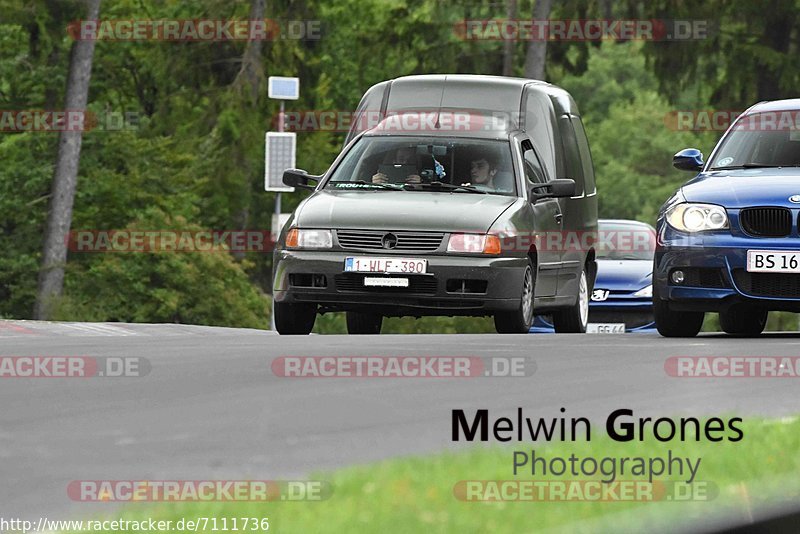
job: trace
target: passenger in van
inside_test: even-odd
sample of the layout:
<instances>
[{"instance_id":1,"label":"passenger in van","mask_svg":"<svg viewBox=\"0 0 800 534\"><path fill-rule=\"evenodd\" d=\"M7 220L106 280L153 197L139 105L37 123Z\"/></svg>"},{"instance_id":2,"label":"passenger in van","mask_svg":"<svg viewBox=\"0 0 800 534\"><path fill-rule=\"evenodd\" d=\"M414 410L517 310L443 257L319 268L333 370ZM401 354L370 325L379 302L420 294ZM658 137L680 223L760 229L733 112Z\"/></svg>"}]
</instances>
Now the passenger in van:
<instances>
[{"instance_id":1,"label":"passenger in van","mask_svg":"<svg viewBox=\"0 0 800 534\"><path fill-rule=\"evenodd\" d=\"M395 151L394 157L390 157L391 151L384 160L384 165L416 165L416 151L415 147L408 146L399 148ZM377 172L372 177L372 183L385 183L389 182L389 177L379 168ZM406 175L405 182L412 184L418 184L422 181L419 174L414 173Z\"/></svg>"},{"instance_id":2,"label":"passenger in van","mask_svg":"<svg viewBox=\"0 0 800 534\"><path fill-rule=\"evenodd\" d=\"M470 180L460 185L470 185L482 190L493 191L497 190L494 180L498 172L498 165L496 157L492 152L482 152L474 153L470 160Z\"/></svg>"}]
</instances>

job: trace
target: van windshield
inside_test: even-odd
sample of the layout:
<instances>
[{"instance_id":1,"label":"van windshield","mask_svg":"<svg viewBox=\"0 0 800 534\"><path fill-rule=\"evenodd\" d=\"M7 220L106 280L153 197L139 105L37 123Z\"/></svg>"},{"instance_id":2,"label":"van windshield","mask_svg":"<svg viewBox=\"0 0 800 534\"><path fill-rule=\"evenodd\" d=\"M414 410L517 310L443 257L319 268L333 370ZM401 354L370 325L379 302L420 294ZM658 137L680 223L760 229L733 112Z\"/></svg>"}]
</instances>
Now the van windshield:
<instances>
[{"instance_id":1,"label":"van windshield","mask_svg":"<svg viewBox=\"0 0 800 534\"><path fill-rule=\"evenodd\" d=\"M324 187L328 189L388 189L408 191L437 191L493 194L516 196L517 192L509 144L503 141L428 137L367 137L362 138L348 153Z\"/></svg>"}]
</instances>

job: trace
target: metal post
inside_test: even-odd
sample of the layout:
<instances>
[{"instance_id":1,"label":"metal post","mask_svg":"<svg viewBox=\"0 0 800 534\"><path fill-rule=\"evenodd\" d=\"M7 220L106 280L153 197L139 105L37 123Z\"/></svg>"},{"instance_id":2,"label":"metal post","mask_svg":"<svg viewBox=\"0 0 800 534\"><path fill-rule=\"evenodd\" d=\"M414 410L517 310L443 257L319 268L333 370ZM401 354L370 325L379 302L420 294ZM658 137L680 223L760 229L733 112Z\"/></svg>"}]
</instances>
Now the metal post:
<instances>
[{"instance_id":1,"label":"metal post","mask_svg":"<svg viewBox=\"0 0 800 534\"><path fill-rule=\"evenodd\" d=\"M275 302L274 298L275 296L274 283L273 279L272 303L271 322L271 328L274 332L276 330L275 321ZM280 221L281 207L281 193L277 192L275 200L275 208L274 212L276 216L278 221Z\"/></svg>"},{"instance_id":2,"label":"metal post","mask_svg":"<svg viewBox=\"0 0 800 534\"><path fill-rule=\"evenodd\" d=\"M276 192L274 212L277 221L280 222L281 208L281 192ZM280 100L280 107L278 125L278 132L284 132L284 101ZM271 321L271 328L274 332L276 329L275 322L275 318L274 281L273 279L273 287Z\"/></svg>"}]
</instances>

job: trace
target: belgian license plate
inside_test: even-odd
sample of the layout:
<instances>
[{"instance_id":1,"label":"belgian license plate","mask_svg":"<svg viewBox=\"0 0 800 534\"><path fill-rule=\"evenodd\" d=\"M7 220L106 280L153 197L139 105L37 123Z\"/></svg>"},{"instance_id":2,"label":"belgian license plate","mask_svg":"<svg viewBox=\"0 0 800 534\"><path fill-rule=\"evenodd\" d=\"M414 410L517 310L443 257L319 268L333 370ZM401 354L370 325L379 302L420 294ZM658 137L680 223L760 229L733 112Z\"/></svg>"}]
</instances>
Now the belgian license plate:
<instances>
[{"instance_id":1,"label":"belgian license plate","mask_svg":"<svg viewBox=\"0 0 800 534\"><path fill-rule=\"evenodd\" d=\"M625 333L625 323L589 323L587 326L587 333L600 334L621 334Z\"/></svg>"},{"instance_id":2,"label":"belgian license plate","mask_svg":"<svg viewBox=\"0 0 800 534\"><path fill-rule=\"evenodd\" d=\"M779 251L757 250L748 250L747 255L747 272L767 272L800 273L800 252L796 251Z\"/></svg>"},{"instance_id":3,"label":"belgian license plate","mask_svg":"<svg viewBox=\"0 0 800 534\"><path fill-rule=\"evenodd\" d=\"M344 267L344 272L390 273L415 274L426 273L427 269L427 260L421 259L409 258L353 257L346 257Z\"/></svg>"}]
</instances>

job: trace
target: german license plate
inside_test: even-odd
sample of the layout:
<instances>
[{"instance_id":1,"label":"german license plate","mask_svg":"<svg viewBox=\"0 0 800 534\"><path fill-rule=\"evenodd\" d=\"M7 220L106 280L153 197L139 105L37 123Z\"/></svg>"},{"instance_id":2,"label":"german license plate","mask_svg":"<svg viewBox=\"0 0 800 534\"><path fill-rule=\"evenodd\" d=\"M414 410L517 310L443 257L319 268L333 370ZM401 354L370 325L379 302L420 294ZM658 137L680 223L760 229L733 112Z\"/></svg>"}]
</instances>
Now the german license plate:
<instances>
[{"instance_id":1,"label":"german license plate","mask_svg":"<svg viewBox=\"0 0 800 534\"><path fill-rule=\"evenodd\" d=\"M757 250L748 250L747 255L747 272L768 272L791 273L800 273L800 252L796 251L779 251Z\"/></svg>"},{"instance_id":2,"label":"german license plate","mask_svg":"<svg viewBox=\"0 0 800 534\"><path fill-rule=\"evenodd\" d=\"M587 333L600 334L621 334L625 333L625 323L589 323L587 326Z\"/></svg>"},{"instance_id":3,"label":"german license plate","mask_svg":"<svg viewBox=\"0 0 800 534\"><path fill-rule=\"evenodd\" d=\"M346 257L344 267L345 272L389 273L412 274L426 273L427 269L427 260L421 259L409 258L353 257Z\"/></svg>"}]
</instances>

